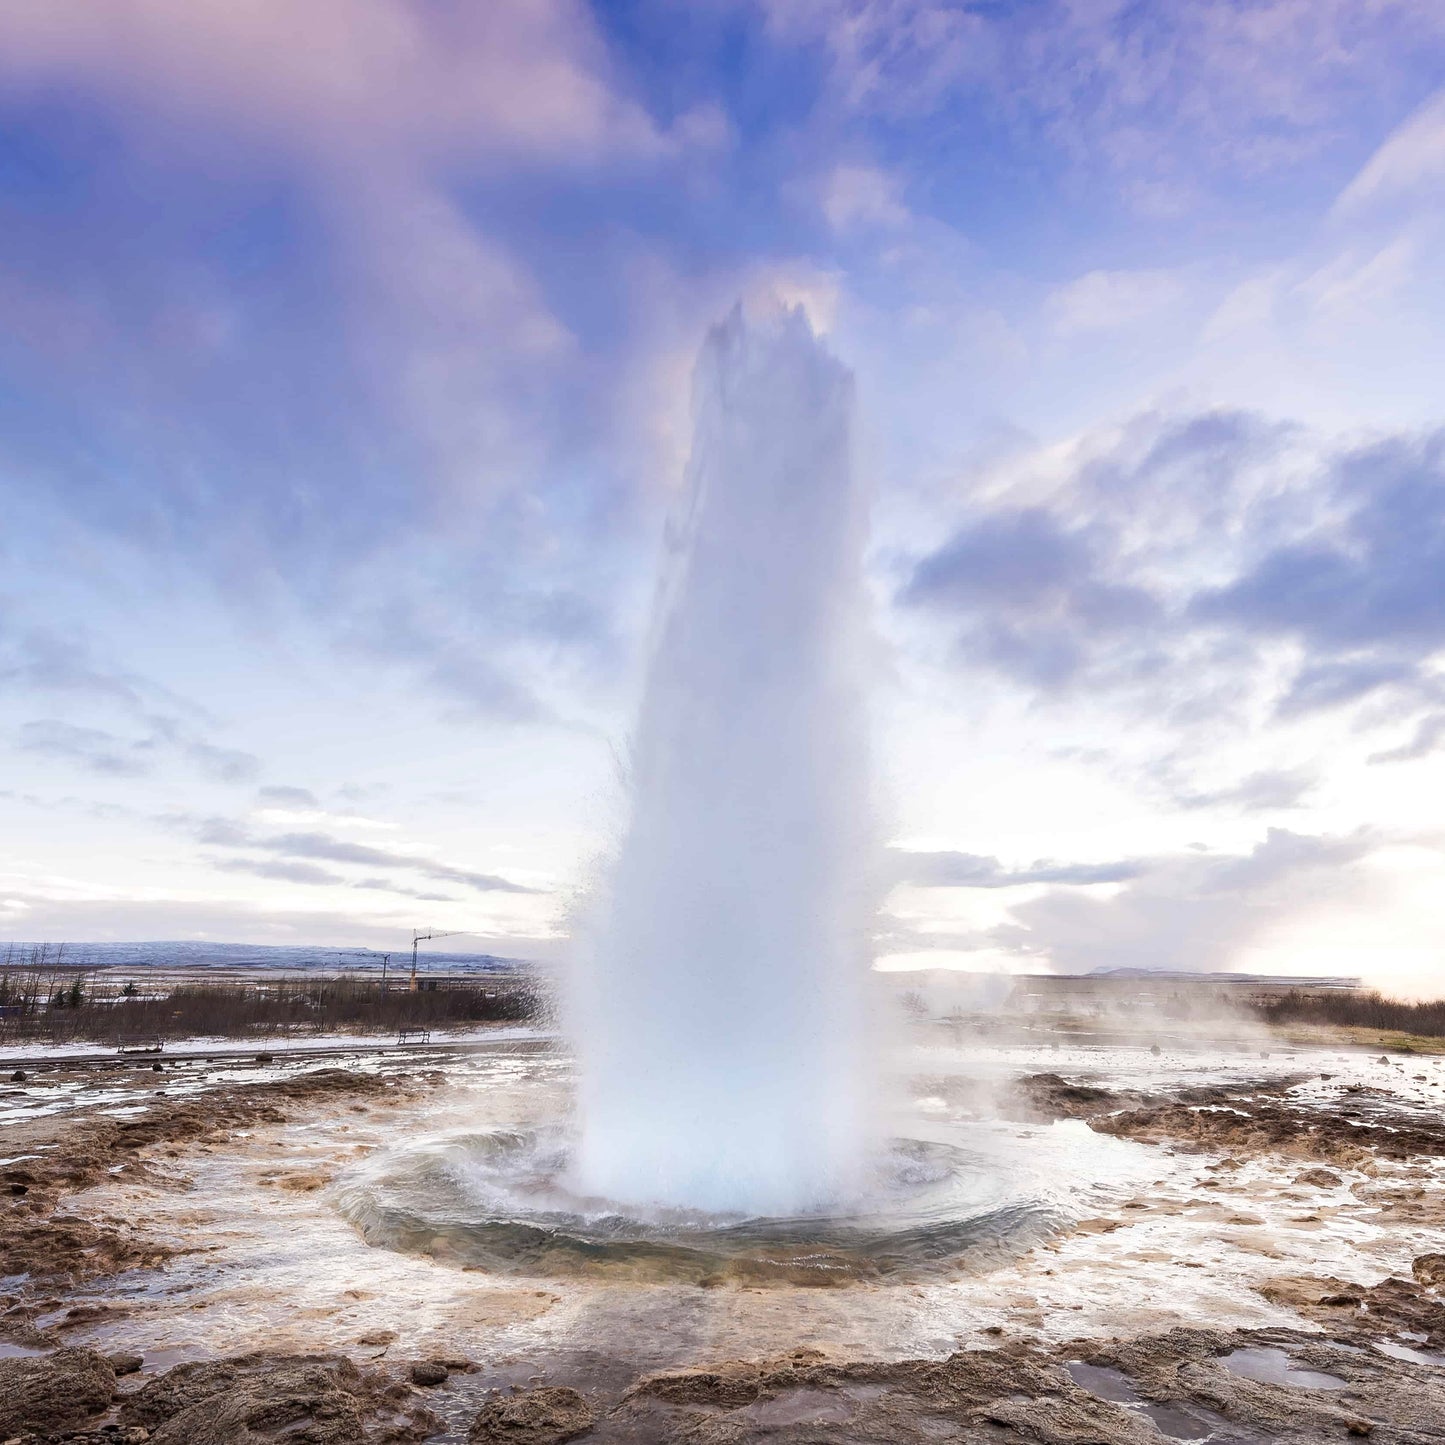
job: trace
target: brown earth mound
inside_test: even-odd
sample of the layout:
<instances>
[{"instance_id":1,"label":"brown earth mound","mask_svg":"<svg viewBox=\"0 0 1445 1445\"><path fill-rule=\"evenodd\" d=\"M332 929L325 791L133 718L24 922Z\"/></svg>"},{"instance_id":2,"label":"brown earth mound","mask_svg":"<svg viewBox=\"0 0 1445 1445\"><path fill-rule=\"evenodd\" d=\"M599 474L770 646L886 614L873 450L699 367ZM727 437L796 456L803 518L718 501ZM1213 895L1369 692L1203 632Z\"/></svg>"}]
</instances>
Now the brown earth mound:
<instances>
[{"instance_id":1,"label":"brown earth mound","mask_svg":"<svg viewBox=\"0 0 1445 1445\"><path fill-rule=\"evenodd\" d=\"M83 1424L107 1408L115 1391L115 1372L104 1355L88 1349L63 1349L49 1355L26 1358L0 1359L0 1439L6 1440L30 1432L53 1432Z\"/></svg>"},{"instance_id":2,"label":"brown earth mound","mask_svg":"<svg viewBox=\"0 0 1445 1445\"><path fill-rule=\"evenodd\" d=\"M262 1441L282 1440L310 1445L357 1445L361 1442L406 1442L423 1440L440 1426L436 1417L414 1399L408 1386L379 1373L364 1372L343 1355L280 1356L254 1355L181 1365L152 1380L121 1403L120 1424L148 1429L152 1445L259 1445Z\"/></svg>"},{"instance_id":3,"label":"brown earth mound","mask_svg":"<svg viewBox=\"0 0 1445 1445\"><path fill-rule=\"evenodd\" d=\"M1001 1105L1005 1115L1032 1120L1053 1120L1061 1118L1090 1118L1120 1109L1130 1102L1142 1099L1142 1095L1121 1093L1101 1086L1069 1081L1055 1072L1018 1077L1003 1095Z\"/></svg>"},{"instance_id":4,"label":"brown earth mound","mask_svg":"<svg viewBox=\"0 0 1445 1445\"><path fill-rule=\"evenodd\" d=\"M489 1402L473 1420L468 1436L468 1445L561 1445L587 1432L595 1422L596 1415L581 1394L567 1387L546 1387L526 1391L506 1399Z\"/></svg>"},{"instance_id":5,"label":"brown earth mound","mask_svg":"<svg viewBox=\"0 0 1445 1445\"><path fill-rule=\"evenodd\" d=\"M1276 1101L1234 1095L1216 1105L1190 1106L1176 1101L1088 1120L1096 1131L1143 1142L1185 1144L1203 1151L1240 1155L1264 1152L1355 1168L1377 1157L1398 1161L1445 1155L1445 1126L1400 1122L1388 1125L1358 1122L1331 1108L1309 1108Z\"/></svg>"},{"instance_id":6,"label":"brown earth mound","mask_svg":"<svg viewBox=\"0 0 1445 1445\"><path fill-rule=\"evenodd\" d=\"M688 1445L747 1445L760 1440L806 1445L911 1445L942 1441L971 1445L1157 1445L1162 1437L1305 1445L1373 1435L1394 1445L1437 1443L1445 1396L1443 1372L1292 1331L1180 1330L1130 1341L1082 1341L1052 1352L1026 1345L958 1353L940 1362L827 1363L809 1351L777 1359L670 1370L641 1378L585 1435L589 1445L642 1441ZM514 1437L482 1433L473 1441L503 1441ZM567 1437L539 1436L535 1445Z\"/></svg>"},{"instance_id":7,"label":"brown earth mound","mask_svg":"<svg viewBox=\"0 0 1445 1445\"><path fill-rule=\"evenodd\" d=\"M1433 1289L1434 1268L1430 1262L1442 1258L1437 1255L1423 1255L1415 1261L1414 1279L1388 1278L1372 1286L1362 1286L1326 1276L1322 1278L1290 1276L1276 1278L1262 1284L1258 1290L1266 1298L1325 1326L1332 1337L1362 1344L1410 1333L1421 1338L1424 1347L1438 1351L1445 1350L1445 1303Z\"/></svg>"},{"instance_id":8,"label":"brown earth mound","mask_svg":"<svg viewBox=\"0 0 1445 1445\"><path fill-rule=\"evenodd\" d=\"M1097 1132L1154 1144L1169 1144L1231 1155L1271 1154L1346 1167L1358 1167L1376 1158L1398 1161L1445 1156L1445 1120L1424 1119L1393 1109L1389 1095L1356 1087L1334 1102L1294 1102L1288 1095L1294 1080L1287 1079L1183 1090L1169 1096L1126 1094L1084 1083L1073 1083L1054 1073L1019 1078L1010 1094L1014 1104L1043 1119L1081 1118ZM1328 1185L1329 1179L1315 1169L1300 1177L1303 1182ZM1375 1118L1359 1118L1366 1104Z\"/></svg>"},{"instance_id":9,"label":"brown earth mound","mask_svg":"<svg viewBox=\"0 0 1445 1445\"><path fill-rule=\"evenodd\" d=\"M82 1444L132 1445L254 1445L283 1440L293 1445L409 1445L434 1435L442 1424L405 1383L377 1371L363 1371L342 1355L282 1356L258 1354L178 1366L124 1397L117 1397L115 1371L106 1357L85 1349L64 1349L45 1356L0 1361L0 1439L25 1445ZM111 1409L119 1398L118 1418L102 1423L96 1418Z\"/></svg>"}]
</instances>

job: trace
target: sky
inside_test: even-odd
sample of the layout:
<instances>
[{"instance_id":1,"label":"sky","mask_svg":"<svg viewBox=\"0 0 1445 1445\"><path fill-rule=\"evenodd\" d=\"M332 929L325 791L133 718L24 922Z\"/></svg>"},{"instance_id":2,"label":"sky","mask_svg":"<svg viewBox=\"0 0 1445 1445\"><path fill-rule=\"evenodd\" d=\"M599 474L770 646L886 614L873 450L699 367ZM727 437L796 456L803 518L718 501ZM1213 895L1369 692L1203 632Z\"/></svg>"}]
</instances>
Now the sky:
<instances>
[{"instance_id":1,"label":"sky","mask_svg":"<svg viewBox=\"0 0 1445 1445\"><path fill-rule=\"evenodd\" d=\"M1435 0L615 0L247 0L0 0L0 940L193 939L405 948L415 927L466 930L481 949L554 959L616 833L663 526L684 473L691 365L708 327L733 306L800 305L858 380L858 462L873 499L868 575L877 633L870 689L891 889L878 926L879 967L1029 970L1147 967L1359 975L1400 994L1445 992L1445 88L1445 9Z\"/></svg>"}]
</instances>

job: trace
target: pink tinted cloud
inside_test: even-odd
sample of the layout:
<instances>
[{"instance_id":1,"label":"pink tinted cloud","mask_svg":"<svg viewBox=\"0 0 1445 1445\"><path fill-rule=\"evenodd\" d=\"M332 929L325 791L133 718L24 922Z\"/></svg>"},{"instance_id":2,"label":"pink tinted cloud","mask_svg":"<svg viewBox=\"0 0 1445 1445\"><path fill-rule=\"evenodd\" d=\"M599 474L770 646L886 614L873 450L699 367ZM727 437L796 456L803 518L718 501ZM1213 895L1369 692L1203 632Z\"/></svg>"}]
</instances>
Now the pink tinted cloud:
<instances>
[{"instance_id":1,"label":"pink tinted cloud","mask_svg":"<svg viewBox=\"0 0 1445 1445\"><path fill-rule=\"evenodd\" d=\"M66 0L6 0L0 7L0 92L80 94L107 105L138 144L212 168L279 165L299 170L330 233L329 262L339 282L351 350L375 402L424 447L443 490L493 494L504 476L529 476L552 424L547 408L551 388L576 364L575 345L531 275L530 261L465 217L448 189L448 172L477 165L554 166L655 162L728 144L725 124L707 110L681 116L664 133L621 89L585 0ZM225 308L171 300L144 336L150 365L228 345ZM106 324L106 306L100 303L55 330L66 337ZM31 302L35 328L46 328L46 314ZM82 365L90 350L69 342Z\"/></svg>"},{"instance_id":2,"label":"pink tinted cloud","mask_svg":"<svg viewBox=\"0 0 1445 1445\"><path fill-rule=\"evenodd\" d=\"M429 158L495 154L562 160L656 152L667 145L643 110L614 91L604 48L585 6L577 0L501 0L421 6L408 0L255 0L208 4L199 0L10 0L0 10L0 86L19 91L77 86L110 96L128 115L181 125L218 124L274 149L341 166L388 167Z\"/></svg>"}]
</instances>

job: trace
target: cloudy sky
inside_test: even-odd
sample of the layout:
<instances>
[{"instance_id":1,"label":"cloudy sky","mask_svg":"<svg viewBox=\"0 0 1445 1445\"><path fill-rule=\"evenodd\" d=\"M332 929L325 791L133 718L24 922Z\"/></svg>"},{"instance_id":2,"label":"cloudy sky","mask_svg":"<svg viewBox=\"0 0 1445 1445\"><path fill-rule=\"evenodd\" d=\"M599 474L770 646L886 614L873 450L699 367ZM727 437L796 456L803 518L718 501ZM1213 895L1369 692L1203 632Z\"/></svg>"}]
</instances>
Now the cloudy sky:
<instances>
[{"instance_id":1,"label":"cloudy sky","mask_svg":"<svg viewBox=\"0 0 1445 1445\"><path fill-rule=\"evenodd\" d=\"M895 883L879 933L884 966L1253 968L1361 974L1397 990L1437 991L1445 948L1445 9L1435 0L615 0L246 0L0 0L0 936L26 939L187 938L396 946L419 924L472 930L486 947L553 955L618 817L618 791L662 524L686 457L689 367L706 327L737 299L801 303L859 379L861 464L875 497L870 573L879 631L873 694Z\"/></svg>"}]
</instances>

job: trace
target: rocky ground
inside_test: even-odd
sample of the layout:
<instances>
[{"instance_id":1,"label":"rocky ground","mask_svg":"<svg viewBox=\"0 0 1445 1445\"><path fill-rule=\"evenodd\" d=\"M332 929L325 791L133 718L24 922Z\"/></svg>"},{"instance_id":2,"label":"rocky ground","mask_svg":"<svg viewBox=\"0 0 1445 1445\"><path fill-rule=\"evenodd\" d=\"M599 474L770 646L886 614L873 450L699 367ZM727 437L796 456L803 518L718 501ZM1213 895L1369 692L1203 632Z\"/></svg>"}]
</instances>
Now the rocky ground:
<instances>
[{"instance_id":1,"label":"rocky ground","mask_svg":"<svg viewBox=\"0 0 1445 1445\"><path fill-rule=\"evenodd\" d=\"M14 1157L0 1168L0 1196L7 1204L0 1216L0 1254L6 1276L25 1276L27 1296L55 1284L71 1285L138 1266L159 1266L175 1247L148 1236L130 1220L77 1217L60 1209L63 1200L120 1173L165 1185L167 1160L179 1159L182 1149L259 1124L283 1122L290 1114L423 1087L428 1080L322 1068L277 1081L214 1089L178 1099L147 1087L147 1074L129 1092L144 1099L144 1112L123 1118L115 1112L84 1111L77 1117L8 1124L3 1135L6 1152ZM26 1306L15 1304L0 1322L0 1333L13 1334Z\"/></svg>"},{"instance_id":2,"label":"rocky ground","mask_svg":"<svg viewBox=\"0 0 1445 1445\"><path fill-rule=\"evenodd\" d=\"M206 1169L221 1169L235 1214L289 1228L308 1208L321 1216L328 1170L294 1144L349 1117L389 1128L416 1116L445 1082L432 1069L315 1069L280 1078L159 1094L135 1068L127 1086L143 1112L119 1100L7 1124L0 1182L0 1442L155 1442L159 1445L248 1445L252 1442L696 1442L1034 1442L1038 1445L1141 1445L1171 1440L1300 1444L1366 1438L1391 1445L1445 1440L1445 1123L1429 1106L1404 1106L1382 1064L1379 1084L1286 1073L1185 1088L1138 1089L1066 1072L1028 1072L989 1098L989 1107L1041 1127L1061 1118L1191 1164L1189 1192L1143 1189L1013 1267L967 1281L949 1307L974 1317L967 1347L916 1359L861 1355L829 1337L818 1347L711 1355L703 1342L686 1346L687 1363L659 1369L625 1338L574 1341L534 1371L507 1323L566 1308L564 1293L493 1283L428 1260L428 1284L467 1302L435 1335L409 1330L399 1308L355 1277L334 1279L335 1312L297 1295L293 1323L264 1349L265 1329L244 1328L244 1280L231 1293L184 1272L222 1214L187 1205ZM1308 1249L1278 1253L1262 1238L1250 1287L1266 1325L1228 1325L1155 1306L1156 1328L1126 1320L1069 1337L1045 1291L1075 1252L1107 1250L1147 1275L1149 1249L1119 1243L1178 1216L1197 1231L1248 1240L1268 1234L1259 1200L1272 1189L1294 1231L1372 1229L1435 1245L1393 1270L1309 1263ZM737 1291L747 1309L800 1314L802 1293ZM1028 1282L1031 1309L989 1314L969 1302L1019 1291ZM976 1086L951 1077L917 1080L918 1091L954 1101ZM246 1256L233 1249L215 1268L234 1276ZM219 1349L230 1319L244 1352ZM150 1349L163 1320L174 1327L166 1348Z\"/></svg>"}]
</instances>

